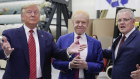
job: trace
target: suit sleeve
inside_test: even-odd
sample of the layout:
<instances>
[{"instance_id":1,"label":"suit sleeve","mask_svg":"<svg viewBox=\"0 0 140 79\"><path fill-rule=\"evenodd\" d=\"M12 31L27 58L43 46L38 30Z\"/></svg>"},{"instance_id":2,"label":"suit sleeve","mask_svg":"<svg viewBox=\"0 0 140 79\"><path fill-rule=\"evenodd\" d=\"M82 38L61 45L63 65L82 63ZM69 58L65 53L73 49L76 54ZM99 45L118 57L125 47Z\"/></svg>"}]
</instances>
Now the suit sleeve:
<instances>
[{"instance_id":1,"label":"suit sleeve","mask_svg":"<svg viewBox=\"0 0 140 79\"><path fill-rule=\"evenodd\" d=\"M0 59L2 59L6 60L7 59L5 54L0 44ZM2 35L6 37L9 43L8 37L8 33L6 29L5 31L3 31Z\"/></svg>"},{"instance_id":2,"label":"suit sleeve","mask_svg":"<svg viewBox=\"0 0 140 79\"><path fill-rule=\"evenodd\" d=\"M108 59L112 59L112 51L107 49L105 49L101 52L103 52L103 57Z\"/></svg>"},{"instance_id":3,"label":"suit sleeve","mask_svg":"<svg viewBox=\"0 0 140 79\"><path fill-rule=\"evenodd\" d=\"M103 62L103 58L101 45L100 42L95 49L95 47L92 48L96 50L97 54L97 56L93 58L96 58L96 61L91 61L93 62L87 61L88 67L87 72L92 73L93 74L98 73L102 71L104 66ZM96 51L92 52L95 53L95 52ZM97 44L97 43L96 42L96 44Z\"/></svg>"},{"instance_id":4,"label":"suit sleeve","mask_svg":"<svg viewBox=\"0 0 140 79\"><path fill-rule=\"evenodd\" d=\"M68 60L69 58L67 54L66 49L62 49L58 48L58 47L55 43L53 39L53 35L52 37L51 40L52 38L51 43L52 44L51 47L52 53L51 53L53 58L59 59L62 60Z\"/></svg>"},{"instance_id":5,"label":"suit sleeve","mask_svg":"<svg viewBox=\"0 0 140 79\"><path fill-rule=\"evenodd\" d=\"M0 59L5 59L5 55L3 49L1 48L1 44L0 47Z\"/></svg>"},{"instance_id":6,"label":"suit sleeve","mask_svg":"<svg viewBox=\"0 0 140 79\"><path fill-rule=\"evenodd\" d=\"M59 70L61 70L65 71L69 70L68 66L70 61L66 61L58 60L54 58L53 60L53 64L52 62L53 67ZM65 48L63 46L63 41L62 43L61 38L59 38L57 42L57 46L61 49L61 48Z\"/></svg>"}]
</instances>

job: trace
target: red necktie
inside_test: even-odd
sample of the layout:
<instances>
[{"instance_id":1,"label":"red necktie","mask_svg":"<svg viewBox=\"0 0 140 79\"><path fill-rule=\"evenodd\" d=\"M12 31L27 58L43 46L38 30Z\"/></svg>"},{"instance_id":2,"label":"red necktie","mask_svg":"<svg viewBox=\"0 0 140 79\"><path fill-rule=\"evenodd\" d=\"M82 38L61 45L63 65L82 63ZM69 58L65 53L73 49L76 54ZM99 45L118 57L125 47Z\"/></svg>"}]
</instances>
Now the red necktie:
<instances>
[{"instance_id":1,"label":"red necktie","mask_svg":"<svg viewBox=\"0 0 140 79\"><path fill-rule=\"evenodd\" d=\"M30 68L30 74L29 79L36 79L36 50L35 41L32 33L35 31L31 30L29 31L30 33L29 40L28 40L29 54Z\"/></svg>"},{"instance_id":2,"label":"red necktie","mask_svg":"<svg viewBox=\"0 0 140 79\"><path fill-rule=\"evenodd\" d=\"M79 79L79 69L76 69L75 74L75 79ZM80 39L81 37L82 36L77 36L77 39ZM80 55L80 53L76 53L75 56ZM79 44L79 43L80 42L76 43Z\"/></svg>"},{"instance_id":3,"label":"red necktie","mask_svg":"<svg viewBox=\"0 0 140 79\"><path fill-rule=\"evenodd\" d=\"M118 53L119 53L120 48L122 44L123 44L126 37L125 36L124 34L119 45L118 49ZM117 54L117 55L118 55L118 54Z\"/></svg>"}]
</instances>

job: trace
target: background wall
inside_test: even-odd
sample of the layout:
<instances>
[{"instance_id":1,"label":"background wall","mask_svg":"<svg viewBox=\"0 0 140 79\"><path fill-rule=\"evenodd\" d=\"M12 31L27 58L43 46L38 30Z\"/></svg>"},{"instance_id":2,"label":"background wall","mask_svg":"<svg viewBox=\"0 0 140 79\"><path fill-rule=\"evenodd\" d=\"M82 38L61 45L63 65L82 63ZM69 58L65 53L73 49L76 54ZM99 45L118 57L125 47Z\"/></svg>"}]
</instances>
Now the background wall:
<instances>
[{"instance_id":1,"label":"background wall","mask_svg":"<svg viewBox=\"0 0 140 79\"><path fill-rule=\"evenodd\" d=\"M93 19L93 22L92 27L88 27L92 29L92 32L89 31L91 30L87 30L88 33L96 34L101 42L102 43L102 47L105 48L109 48L107 47L111 46L113 37L114 29L114 22L113 18L114 20L116 13L116 8L114 8L110 7L106 16L106 19L98 19L96 18L97 14L96 5L97 7L97 0L72 0L72 12L75 12L77 10L83 10L88 12L90 16L90 19ZM134 11L135 17L140 17L140 10L140 5L138 5L139 7L135 7L137 8L135 12ZM100 1L98 5L99 7L101 6L105 6L102 4L100 4ZM73 30L69 29L67 30L71 32ZM133 2L131 1L135 1L134 0L130 0L129 1ZM135 0L136 1L138 2L139 1L140 1L140 0ZM106 1L104 0L99 0L102 1ZM139 21L140 21L140 20L136 20Z\"/></svg>"},{"instance_id":2,"label":"background wall","mask_svg":"<svg viewBox=\"0 0 140 79\"><path fill-rule=\"evenodd\" d=\"M96 18L96 14L95 5L95 1L97 0L72 0L72 10L73 14L76 10L84 10L88 12L90 16L91 19Z\"/></svg>"},{"instance_id":3,"label":"background wall","mask_svg":"<svg viewBox=\"0 0 140 79\"><path fill-rule=\"evenodd\" d=\"M88 12L91 18L91 19L95 19L96 17L96 1L98 0L72 0L72 11L75 12L75 11L81 9L79 10L84 10ZM115 18L116 9L114 8L110 8L108 11L106 18ZM138 7L137 8L135 12L134 12L136 17L140 17L140 6Z\"/></svg>"}]
</instances>

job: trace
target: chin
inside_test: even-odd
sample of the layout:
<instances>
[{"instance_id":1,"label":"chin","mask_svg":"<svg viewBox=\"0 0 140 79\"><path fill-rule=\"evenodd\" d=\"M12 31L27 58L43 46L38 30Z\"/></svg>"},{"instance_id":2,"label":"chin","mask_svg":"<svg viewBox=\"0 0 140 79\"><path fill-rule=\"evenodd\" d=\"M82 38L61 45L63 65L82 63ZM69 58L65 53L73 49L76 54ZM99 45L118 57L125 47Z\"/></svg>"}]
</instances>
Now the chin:
<instances>
[{"instance_id":1,"label":"chin","mask_svg":"<svg viewBox=\"0 0 140 79\"><path fill-rule=\"evenodd\" d=\"M36 25L38 23L31 22L30 24Z\"/></svg>"},{"instance_id":2,"label":"chin","mask_svg":"<svg viewBox=\"0 0 140 79\"><path fill-rule=\"evenodd\" d=\"M127 32L123 31L119 31L124 34Z\"/></svg>"},{"instance_id":3,"label":"chin","mask_svg":"<svg viewBox=\"0 0 140 79\"><path fill-rule=\"evenodd\" d=\"M82 33L78 33L78 35L82 35Z\"/></svg>"}]
</instances>

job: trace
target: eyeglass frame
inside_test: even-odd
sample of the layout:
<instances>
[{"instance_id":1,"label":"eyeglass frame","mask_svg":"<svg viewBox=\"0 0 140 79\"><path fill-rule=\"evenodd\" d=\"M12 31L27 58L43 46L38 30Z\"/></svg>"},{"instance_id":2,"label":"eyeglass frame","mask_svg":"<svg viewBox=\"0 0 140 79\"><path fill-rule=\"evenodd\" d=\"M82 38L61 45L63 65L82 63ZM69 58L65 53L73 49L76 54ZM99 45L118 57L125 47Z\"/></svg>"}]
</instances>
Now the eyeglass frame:
<instances>
[{"instance_id":1,"label":"eyeglass frame","mask_svg":"<svg viewBox=\"0 0 140 79\"><path fill-rule=\"evenodd\" d=\"M117 20L117 23L121 23L123 21L124 22L128 22L128 21L133 19L131 18L124 18L121 20L122 19Z\"/></svg>"}]
</instances>

